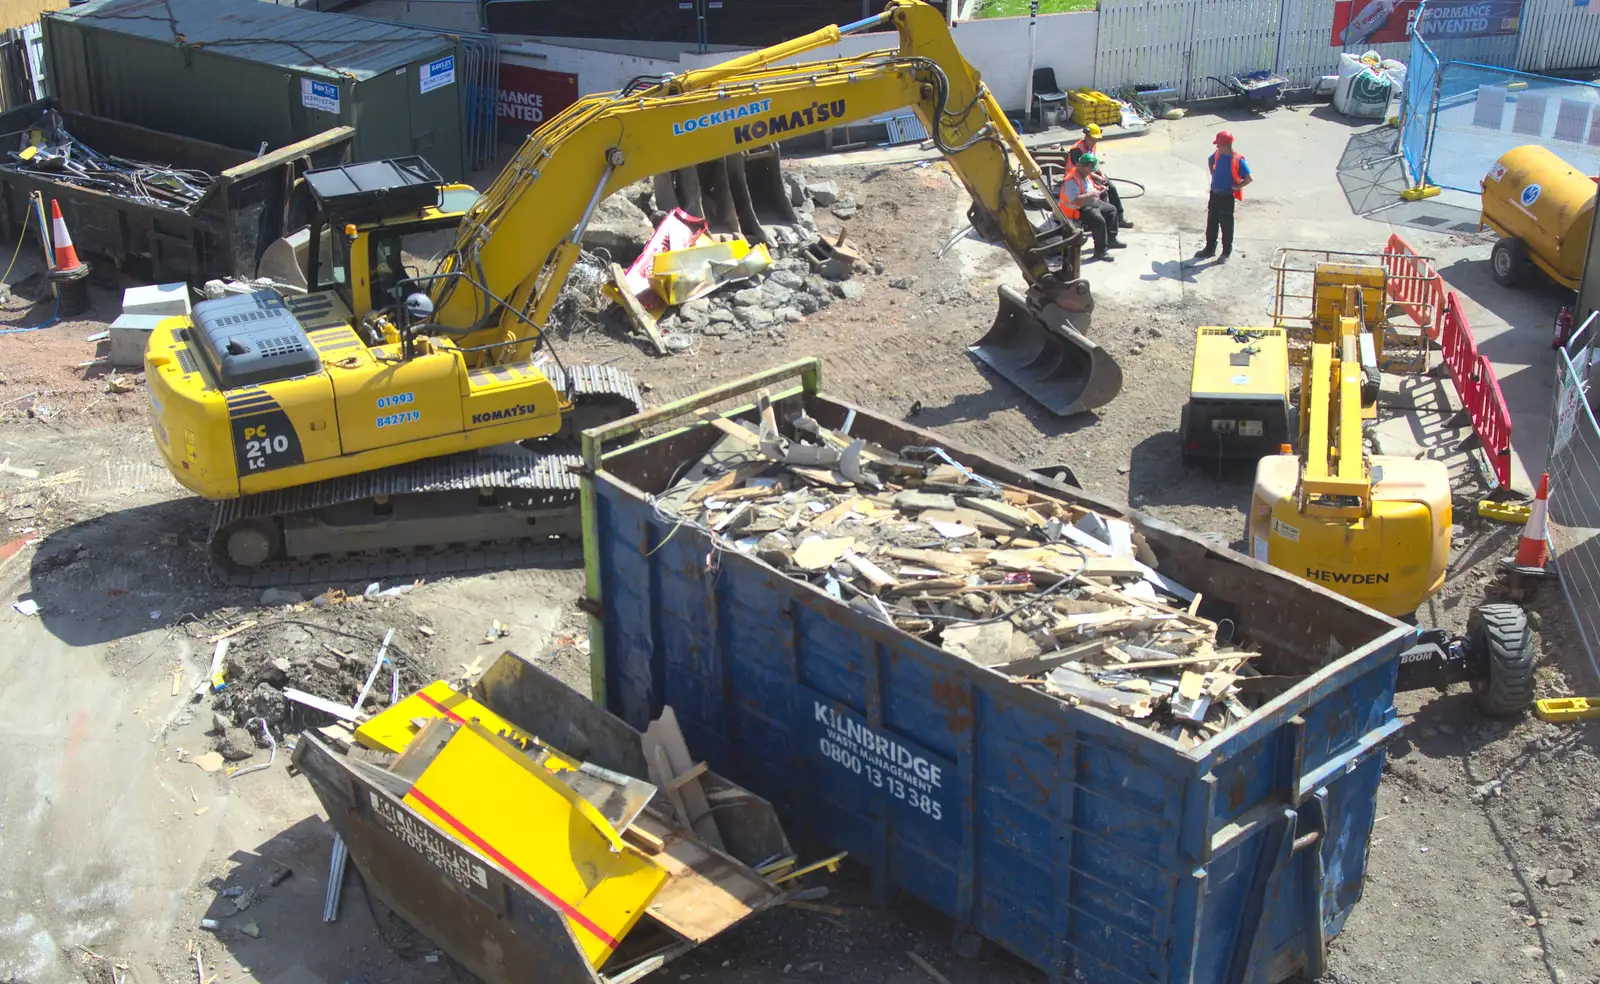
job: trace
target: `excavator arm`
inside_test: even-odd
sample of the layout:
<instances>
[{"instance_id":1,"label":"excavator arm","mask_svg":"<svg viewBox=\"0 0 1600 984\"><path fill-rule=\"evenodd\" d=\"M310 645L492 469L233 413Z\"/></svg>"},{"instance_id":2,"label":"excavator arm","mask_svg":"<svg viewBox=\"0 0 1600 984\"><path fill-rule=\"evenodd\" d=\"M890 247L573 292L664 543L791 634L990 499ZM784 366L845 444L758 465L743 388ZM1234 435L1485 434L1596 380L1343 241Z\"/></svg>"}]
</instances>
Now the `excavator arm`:
<instances>
[{"instance_id":1,"label":"excavator arm","mask_svg":"<svg viewBox=\"0 0 1600 984\"><path fill-rule=\"evenodd\" d=\"M939 11L918 0L891 0L882 14L842 27L831 27L713 67L580 99L532 135L460 224L457 242L430 283L436 330L454 335L463 349L482 351L484 360L526 360L580 251L578 244L589 218L602 199L634 181L911 106L961 178L974 203L969 215L980 237L1002 242L1024 273L1035 308L1052 302L1082 323L1093 305L1086 284L1078 279L1081 233L1069 227L1056 208L1047 182L977 73L964 61ZM790 64L798 56L883 24L898 28L901 47L843 59ZM1022 191L1031 181L1043 192L1026 208ZM1120 386L1120 371L1109 391L1095 406L1107 401ZM1063 314L1052 327L1074 335ZM1096 349L1095 363L1116 364ZM1114 373L1102 370L1102 393ZM1053 221L1030 220L1029 208Z\"/></svg>"}]
</instances>

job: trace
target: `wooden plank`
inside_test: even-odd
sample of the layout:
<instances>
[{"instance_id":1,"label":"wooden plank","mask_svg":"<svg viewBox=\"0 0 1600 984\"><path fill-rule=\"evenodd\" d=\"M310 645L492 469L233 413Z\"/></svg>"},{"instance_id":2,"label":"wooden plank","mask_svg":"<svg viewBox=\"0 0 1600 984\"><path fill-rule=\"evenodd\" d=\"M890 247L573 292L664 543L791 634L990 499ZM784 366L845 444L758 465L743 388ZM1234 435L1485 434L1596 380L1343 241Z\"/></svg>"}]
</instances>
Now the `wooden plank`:
<instances>
[{"instance_id":1,"label":"wooden plank","mask_svg":"<svg viewBox=\"0 0 1600 984\"><path fill-rule=\"evenodd\" d=\"M1200 655L1160 660L1150 660L1121 664L1116 668L1135 670L1182 666L1236 659L1246 659L1260 654L1254 653L1231 653L1227 654Z\"/></svg>"},{"instance_id":2,"label":"wooden plank","mask_svg":"<svg viewBox=\"0 0 1600 984\"><path fill-rule=\"evenodd\" d=\"M760 442L758 435L740 424L726 418L706 407L696 412L696 418L716 428L728 437L743 444L745 448L752 450L759 448Z\"/></svg>"},{"instance_id":3,"label":"wooden plank","mask_svg":"<svg viewBox=\"0 0 1600 984\"><path fill-rule=\"evenodd\" d=\"M669 770L665 778L668 783L678 776L691 770L695 761L691 756L671 705L662 707L661 715L646 728L645 737L653 739L666 754ZM709 803L697 777L677 788L687 811L685 818L702 841L720 850L724 848L715 817L711 813Z\"/></svg>"},{"instance_id":4,"label":"wooden plank","mask_svg":"<svg viewBox=\"0 0 1600 984\"><path fill-rule=\"evenodd\" d=\"M689 781L696 779L707 772L707 765L703 761L696 763L687 771L675 777L669 781L669 786L673 788L680 788Z\"/></svg>"},{"instance_id":5,"label":"wooden plank","mask_svg":"<svg viewBox=\"0 0 1600 984\"><path fill-rule=\"evenodd\" d=\"M735 489L720 493L715 496L718 501L725 502L739 502L779 496L785 491L780 482L766 486L757 486Z\"/></svg>"},{"instance_id":6,"label":"wooden plank","mask_svg":"<svg viewBox=\"0 0 1600 984\"><path fill-rule=\"evenodd\" d=\"M682 831L674 830L646 811L635 822L634 827L662 841L662 850L651 858L668 872L668 879L649 904L647 912L669 930L695 943L703 942L776 901L781 893L772 884L733 860L710 849Z\"/></svg>"},{"instance_id":7,"label":"wooden plank","mask_svg":"<svg viewBox=\"0 0 1600 984\"><path fill-rule=\"evenodd\" d=\"M896 579L866 557L852 551L845 554L843 560L854 570L869 582L875 593L896 588L899 583Z\"/></svg>"},{"instance_id":8,"label":"wooden plank","mask_svg":"<svg viewBox=\"0 0 1600 984\"><path fill-rule=\"evenodd\" d=\"M761 440L766 441L776 440L780 436L774 410L771 404L771 396L769 390L763 386L756 394L758 411L761 422Z\"/></svg>"},{"instance_id":9,"label":"wooden plank","mask_svg":"<svg viewBox=\"0 0 1600 984\"><path fill-rule=\"evenodd\" d=\"M867 500L859 496L850 496L821 513L810 524L811 529L823 529L831 526L849 513L866 504Z\"/></svg>"},{"instance_id":10,"label":"wooden plank","mask_svg":"<svg viewBox=\"0 0 1600 984\"><path fill-rule=\"evenodd\" d=\"M691 503L697 503L742 484L740 472L736 469L704 484L689 494L687 501Z\"/></svg>"},{"instance_id":11,"label":"wooden plank","mask_svg":"<svg viewBox=\"0 0 1600 984\"><path fill-rule=\"evenodd\" d=\"M965 574L971 572L976 563L967 552L959 554L937 551L896 547L885 551L889 557L954 574Z\"/></svg>"},{"instance_id":12,"label":"wooden plank","mask_svg":"<svg viewBox=\"0 0 1600 984\"><path fill-rule=\"evenodd\" d=\"M670 805L679 822L688 827L689 822L689 814L679 787L673 784L674 775L666 749L651 737L647 737L644 743L648 748L649 752L648 756L652 782L659 788L665 790Z\"/></svg>"},{"instance_id":13,"label":"wooden plank","mask_svg":"<svg viewBox=\"0 0 1600 984\"><path fill-rule=\"evenodd\" d=\"M653 855L661 853L665 848L664 840L634 823L625 829L622 833L623 838L631 845L646 854Z\"/></svg>"}]
</instances>

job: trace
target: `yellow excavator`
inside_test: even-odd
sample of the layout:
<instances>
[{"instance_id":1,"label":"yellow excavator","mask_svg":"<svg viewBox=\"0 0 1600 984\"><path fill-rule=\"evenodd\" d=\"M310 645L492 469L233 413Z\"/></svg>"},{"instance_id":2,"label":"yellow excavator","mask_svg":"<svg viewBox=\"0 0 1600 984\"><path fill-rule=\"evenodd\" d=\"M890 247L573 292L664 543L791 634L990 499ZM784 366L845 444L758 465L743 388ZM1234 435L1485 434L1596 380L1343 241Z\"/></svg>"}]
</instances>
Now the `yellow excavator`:
<instances>
[{"instance_id":1,"label":"yellow excavator","mask_svg":"<svg viewBox=\"0 0 1600 984\"><path fill-rule=\"evenodd\" d=\"M1385 271L1381 266L1342 262L1320 262L1315 265L1309 341L1302 354L1297 456L1287 444L1283 453L1260 458L1247 529L1253 556L1393 616L1409 616L1443 585L1449 553L1452 507L1449 473L1443 462L1366 454L1363 423L1374 418L1384 359Z\"/></svg>"},{"instance_id":2,"label":"yellow excavator","mask_svg":"<svg viewBox=\"0 0 1600 984\"><path fill-rule=\"evenodd\" d=\"M170 319L152 334L145 359L156 441L175 478L217 505L211 536L215 558L235 583L269 584L388 575L419 575L576 557L579 530L573 438L581 429L638 411L641 401L634 381L610 367L561 365L545 331L590 217L604 197L638 180L911 106L973 198L969 216L979 236L1002 243L1026 275L1027 295L1001 288L1001 314L972 352L1046 406L1062 414L1101 407L1120 391L1120 373L1111 357L1082 335L1094 302L1078 271L1082 233L1065 222L1046 180L978 75L962 58L939 11L917 0L890 0L884 13L680 76L639 80L618 92L585 97L542 126L463 216L404 159L307 174L320 225L309 237L308 293L286 299L268 291L198 303L190 319ZM373 235L437 220L457 222L454 243L431 275L394 277L404 258L381 251ZM901 46L849 58L800 63L793 60L849 34L888 27L897 29Z\"/></svg>"}]
</instances>

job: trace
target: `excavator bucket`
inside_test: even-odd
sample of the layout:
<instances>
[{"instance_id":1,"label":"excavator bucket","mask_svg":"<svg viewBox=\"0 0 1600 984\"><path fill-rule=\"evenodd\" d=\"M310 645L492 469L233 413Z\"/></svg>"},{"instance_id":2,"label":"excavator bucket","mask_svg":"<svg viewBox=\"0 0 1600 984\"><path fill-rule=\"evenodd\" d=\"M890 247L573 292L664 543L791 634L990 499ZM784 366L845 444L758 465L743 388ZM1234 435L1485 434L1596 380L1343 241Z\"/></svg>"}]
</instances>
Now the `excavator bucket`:
<instances>
[{"instance_id":1,"label":"excavator bucket","mask_svg":"<svg viewBox=\"0 0 1600 984\"><path fill-rule=\"evenodd\" d=\"M675 206L707 220L710 232L743 235L749 242L779 245L781 240L798 241L798 218L783 182L780 151L774 146L727 156L655 177L656 206L666 212ZM776 231L787 227L787 233Z\"/></svg>"},{"instance_id":2,"label":"excavator bucket","mask_svg":"<svg viewBox=\"0 0 1600 984\"><path fill-rule=\"evenodd\" d=\"M1094 410L1111 402L1121 390L1122 370L1111 355L1076 329L1062 305L1050 302L1037 309L1013 288L999 287L1000 308L993 326L969 351L1052 413L1063 417ZM1069 315L1087 328L1089 302L1085 285L1082 291L1084 310Z\"/></svg>"}]
</instances>

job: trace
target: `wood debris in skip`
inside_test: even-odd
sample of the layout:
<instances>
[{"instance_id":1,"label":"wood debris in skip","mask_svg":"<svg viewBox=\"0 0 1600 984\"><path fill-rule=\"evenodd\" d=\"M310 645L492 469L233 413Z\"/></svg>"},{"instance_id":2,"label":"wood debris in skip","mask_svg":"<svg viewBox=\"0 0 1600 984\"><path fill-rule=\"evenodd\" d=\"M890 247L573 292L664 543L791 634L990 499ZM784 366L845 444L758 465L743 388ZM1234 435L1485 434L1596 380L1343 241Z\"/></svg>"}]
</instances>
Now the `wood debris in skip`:
<instances>
[{"instance_id":1,"label":"wood debris in skip","mask_svg":"<svg viewBox=\"0 0 1600 984\"><path fill-rule=\"evenodd\" d=\"M908 447L896 452L803 415L778 423L774 405L765 399L747 421L701 410L699 419L719 435L712 449L656 500L663 516L683 521L860 611L960 657L1074 705L1097 708L1192 749L1243 720L1297 678L1263 675L1250 664L1259 652L1224 645L1233 634L1200 613L1204 598L1157 570L1158 560L1143 536L1124 518L1102 514L1054 496L987 478L933 447Z\"/></svg>"}]
</instances>

